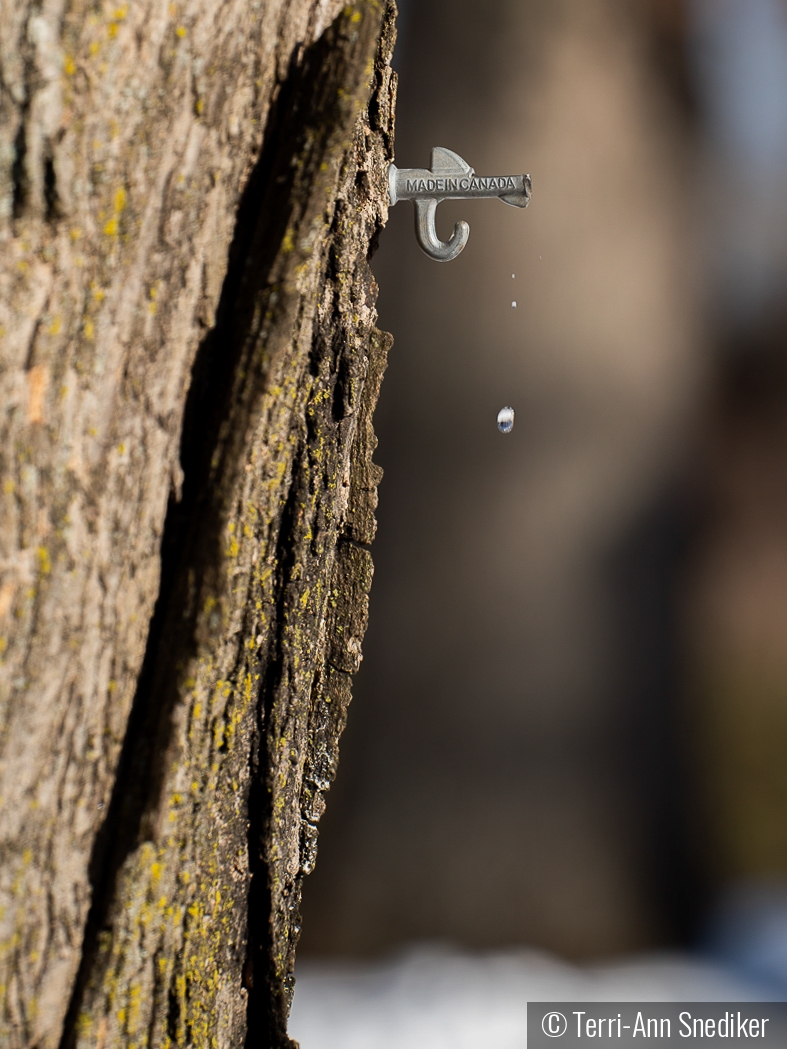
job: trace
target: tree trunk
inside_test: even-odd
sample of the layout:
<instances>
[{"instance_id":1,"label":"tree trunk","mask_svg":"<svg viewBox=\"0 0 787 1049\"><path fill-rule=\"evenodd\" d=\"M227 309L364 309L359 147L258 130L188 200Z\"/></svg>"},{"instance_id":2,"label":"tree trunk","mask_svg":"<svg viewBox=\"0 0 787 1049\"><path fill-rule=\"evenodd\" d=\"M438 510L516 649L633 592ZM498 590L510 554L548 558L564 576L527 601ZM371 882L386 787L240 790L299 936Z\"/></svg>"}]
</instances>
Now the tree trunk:
<instances>
[{"instance_id":1,"label":"tree trunk","mask_svg":"<svg viewBox=\"0 0 787 1049\"><path fill-rule=\"evenodd\" d=\"M375 286L367 261L387 214L386 163L391 159L395 85L390 66L394 5L362 0L344 8L334 0L145 0L113 7L76 0L10 0L0 11L0 381L3 409L0 443L0 843L0 1043L11 1048L285 1046L301 880L314 864L316 827L331 780L366 621L377 481L371 420L390 339L375 329Z\"/></svg>"}]
</instances>

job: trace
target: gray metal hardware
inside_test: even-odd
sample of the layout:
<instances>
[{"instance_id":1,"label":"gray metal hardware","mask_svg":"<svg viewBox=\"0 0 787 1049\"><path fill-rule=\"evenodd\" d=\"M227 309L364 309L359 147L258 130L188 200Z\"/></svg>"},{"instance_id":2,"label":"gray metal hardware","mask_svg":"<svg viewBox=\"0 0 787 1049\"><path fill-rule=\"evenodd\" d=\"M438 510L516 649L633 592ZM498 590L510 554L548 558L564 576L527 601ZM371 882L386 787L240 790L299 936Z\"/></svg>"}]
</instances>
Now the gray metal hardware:
<instances>
[{"instance_id":1,"label":"gray metal hardware","mask_svg":"<svg viewBox=\"0 0 787 1049\"><path fill-rule=\"evenodd\" d=\"M457 153L442 147L433 147L431 169L398 169L394 163L389 166L390 203L393 207L399 200L413 200L415 207L415 221L416 237L421 248L430 257L438 261L446 262L456 258L466 245L469 235L469 226L464 220L456 223L450 241L442 242L437 235L435 225L436 208L439 202L446 199L499 198L508 204L522 208L529 204L531 192L531 180L529 175L480 177Z\"/></svg>"}]
</instances>

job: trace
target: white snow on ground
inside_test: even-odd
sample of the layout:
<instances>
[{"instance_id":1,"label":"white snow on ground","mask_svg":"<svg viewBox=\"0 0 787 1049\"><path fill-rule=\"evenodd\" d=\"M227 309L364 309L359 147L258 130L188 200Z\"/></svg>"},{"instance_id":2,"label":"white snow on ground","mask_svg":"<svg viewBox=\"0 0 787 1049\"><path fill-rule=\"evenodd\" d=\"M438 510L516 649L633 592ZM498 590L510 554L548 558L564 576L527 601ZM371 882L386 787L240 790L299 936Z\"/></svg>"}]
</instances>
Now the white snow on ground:
<instances>
[{"instance_id":1,"label":"white snow on ground","mask_svg":"<svg viewBox=\"0 0 787 1049\"><path fill-rule=\"evenodd\" d=\"M539 952L523 950L474 956L438 946L419 946L386 962L367 965L308 961L299 964L289 1031L304 1049L512 1049L526 1048L526 1002L533 1001L720 1001L773 1000L773 995L716 967L681 955L655 955L586 968L572 967Z\"/></svg>"}]
</instances>

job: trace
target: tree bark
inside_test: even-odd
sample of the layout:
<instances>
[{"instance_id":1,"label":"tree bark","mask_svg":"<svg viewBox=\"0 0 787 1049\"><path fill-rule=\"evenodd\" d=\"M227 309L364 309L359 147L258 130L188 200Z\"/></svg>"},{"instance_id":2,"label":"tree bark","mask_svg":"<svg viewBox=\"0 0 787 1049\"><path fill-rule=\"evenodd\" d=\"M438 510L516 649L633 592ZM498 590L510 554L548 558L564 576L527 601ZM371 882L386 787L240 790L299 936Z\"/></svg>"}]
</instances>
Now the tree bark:
<instances>
[{"instance_id":1,"label":"tree bark","mask_svg":"<svg viewBox=\"0 0 787 1049\"><path fill-rule=\"evenodd\" d=\"M145 0L113 7L78 0L13 0L0 11L0 386L3 410L0 447L0 1043L11 1048L285 1046L301 880L314 864L316 828L332 776L366 622L377 481L371 420L391 338L375 330L376 287L367 261L387 214L387 167L394 146L393 3L363 0L345 7L333 0Z\"/></svg>"}]
</instances>

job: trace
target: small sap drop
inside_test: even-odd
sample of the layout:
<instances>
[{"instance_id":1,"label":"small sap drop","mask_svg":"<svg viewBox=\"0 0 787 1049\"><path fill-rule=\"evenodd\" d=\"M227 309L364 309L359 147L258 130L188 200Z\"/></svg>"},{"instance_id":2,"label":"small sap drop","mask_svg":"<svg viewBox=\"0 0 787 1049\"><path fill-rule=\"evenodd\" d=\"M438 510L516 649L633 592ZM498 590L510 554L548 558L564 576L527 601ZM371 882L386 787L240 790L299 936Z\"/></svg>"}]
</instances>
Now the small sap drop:
<instances>
[{"instance_id":1,"label":"small sap drop","mask_svg":"<svg viewBox=\"0 0 787 1049\"><path fill-rule=\"evenodd\" d=\"M513 310L517 308L517 303L516 301L512 301L511 305Z\"/></svg>"},{"instance_id":2,"label":"small sap drop","mask_svg":"<svg viewBox=\"0 0 787 1049\"><path fill-rule=\"evenodd\" d=\"M511 275L512 279L515 279L515 275L513 272Z\"/></svg>"},{"instance_id":3,"label":"small sap drop","mask_svg":"<svg viewBox=\"0 0 787 1049\"><path fill-rule=\"evenodd\" d=\"M510 433L513 428L515 416L515 412L513 408L509 407L504 407L499 412L497 416L497 426L501 433Z\"/></svg>"}]
</instances>

